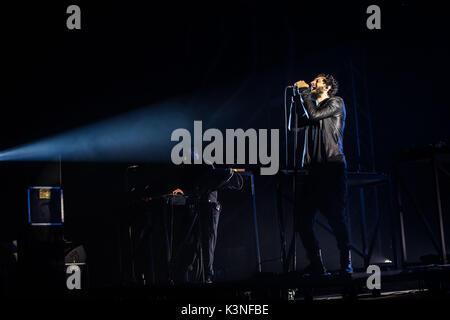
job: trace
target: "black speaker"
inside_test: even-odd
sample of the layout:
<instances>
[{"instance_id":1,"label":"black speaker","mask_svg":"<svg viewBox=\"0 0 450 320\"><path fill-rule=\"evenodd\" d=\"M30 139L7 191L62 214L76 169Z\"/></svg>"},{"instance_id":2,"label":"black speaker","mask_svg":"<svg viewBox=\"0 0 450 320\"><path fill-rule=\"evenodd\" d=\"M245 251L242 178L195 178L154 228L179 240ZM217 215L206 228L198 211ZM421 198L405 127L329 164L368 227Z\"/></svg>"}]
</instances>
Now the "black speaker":
<instances>
[{"instance_id":1,"label":"black speaker","mask_svg":"<svg viewBox=\"0 0 450 320\"><path fill-rule=\"evenodd\" d=\"M20 273L21 291L21 295L25 294L30 295L30 297L46 295L57 295L65 290L66 285L65 280L66 276L65 272L63 227L64 223L63 194L62 189L58 187L28 187L28 221L18 242L18 264Z\"/></svg>"},{"instance_id":2,"label":"black speaker","mask_svg":"<svg viewBox=\"0 0 450 320\"><path fill-rule=\"evenodd\" d=\"M65 290L65 274L64 251L63 226L57 226L51 225L47 226L37 225L28 225L18 242L18 263L22 293L33 296L36 294L43 295L54 295Z\"/></svg>"}]
</instances>

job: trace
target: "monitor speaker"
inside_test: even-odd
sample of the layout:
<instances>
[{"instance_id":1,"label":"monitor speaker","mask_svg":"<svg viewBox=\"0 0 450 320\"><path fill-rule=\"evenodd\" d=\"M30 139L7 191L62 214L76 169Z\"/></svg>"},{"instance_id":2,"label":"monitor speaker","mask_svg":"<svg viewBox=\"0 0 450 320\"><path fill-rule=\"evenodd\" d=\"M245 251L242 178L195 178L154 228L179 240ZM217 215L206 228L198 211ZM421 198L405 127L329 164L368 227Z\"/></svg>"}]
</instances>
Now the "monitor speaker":
<instances>
[{"instance_id":1,"label":"monitor speaker","mask_svg":"<svg viewBox=\"0 0 450 320\"><path fill-rule=\"evenodd\" d=\"M37 226L53 226L63 225L64 221L63 196L63 190L59 187L28 187L28 221L30 225Z\"/></svg>"}]
</instances>

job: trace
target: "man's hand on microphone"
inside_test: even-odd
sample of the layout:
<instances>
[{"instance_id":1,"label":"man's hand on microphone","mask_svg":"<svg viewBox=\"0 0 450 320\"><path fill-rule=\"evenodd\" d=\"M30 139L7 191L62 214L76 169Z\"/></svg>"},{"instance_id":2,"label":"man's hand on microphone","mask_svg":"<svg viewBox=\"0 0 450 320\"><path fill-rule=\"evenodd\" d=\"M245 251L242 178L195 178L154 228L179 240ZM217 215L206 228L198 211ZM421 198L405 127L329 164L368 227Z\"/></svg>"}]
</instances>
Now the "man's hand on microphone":
<instances>
[{"instance_id":1,"label":"man's hand on microphone","mask_svg":"<svg viewBox=\"0 0 450 320\"><path fill-rule=\"evenodd\" d=\"M179 194L184 195L184 192L180 189L178 188L172 191L172 195L176 195Z\"/></svg>"},{"instance_id":2,"label":"man's hand on microphone","mask_svg":"<svg viewBox=\"0 0 450 320\"><path fill-rule=\"evenodd\" d=\"M309 87L309 85L303 80L299 80L301 81L297 81L295 84L296 87L298 88Z\"/></svg>"}]
</instances>

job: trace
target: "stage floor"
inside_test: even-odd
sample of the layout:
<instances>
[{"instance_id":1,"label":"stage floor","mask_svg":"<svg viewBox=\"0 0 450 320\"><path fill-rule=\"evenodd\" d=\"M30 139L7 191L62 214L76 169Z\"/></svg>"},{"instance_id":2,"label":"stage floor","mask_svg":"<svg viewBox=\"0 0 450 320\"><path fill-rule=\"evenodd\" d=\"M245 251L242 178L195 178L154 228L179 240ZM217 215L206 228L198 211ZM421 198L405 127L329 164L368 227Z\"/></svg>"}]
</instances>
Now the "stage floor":
<instances>
[{"instance_id":1,"label":"stage floor","mask_svg":"<svg viewBox=\"0 0 450 320\"><path fill-rule=\"evenodd\" d=\"M286 274L260 273L249 279L241 281L206 284L161 285L151 286L139 286L131 284L120 287L102 288L90 288L79 290L73 290L64 294L65 299L101 299L167 301L215 302L226 301L238 301L242 303L256 301L301 301L305 302L344 301L389 301L427 299L445 299L450 298L450 265L429 265L401 270L381 271L381 288L371 290L367 288L367 278L371 275L363 272L355 272L349 279L333 275L325 277L303 278L300 274L295 272Z\"/></svg>"}]
</instances>

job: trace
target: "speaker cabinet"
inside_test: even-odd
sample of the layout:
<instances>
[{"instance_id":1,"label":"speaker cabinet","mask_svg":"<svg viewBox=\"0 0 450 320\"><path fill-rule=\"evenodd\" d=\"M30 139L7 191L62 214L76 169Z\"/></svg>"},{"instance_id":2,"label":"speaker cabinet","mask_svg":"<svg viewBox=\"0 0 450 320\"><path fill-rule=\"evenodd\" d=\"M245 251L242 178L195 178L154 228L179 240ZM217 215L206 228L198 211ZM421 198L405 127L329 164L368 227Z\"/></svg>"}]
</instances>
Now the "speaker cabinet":
<instances>
[{"instance_id":1,"label":"speaker cabinet","mask_svg":"<svg viewBox=\"0 0 450 320\"><path fill-rule=\"evenodd\" d=\"M64 225L63 191L60 187L28 187L28 221L30 225L37 226L55 226Z\"/></svg>"}]
</instances>

